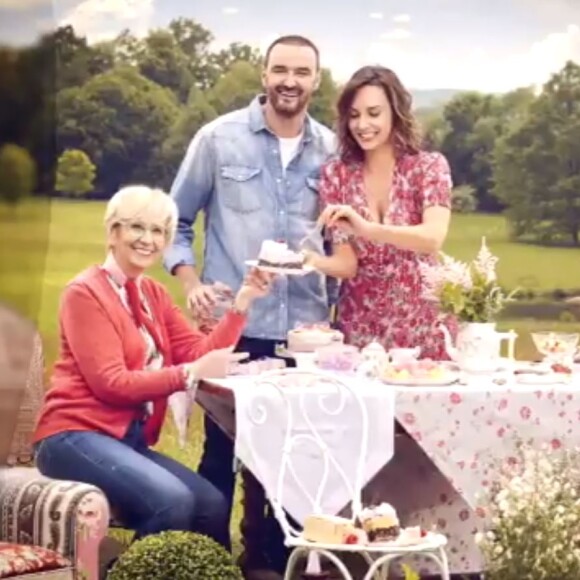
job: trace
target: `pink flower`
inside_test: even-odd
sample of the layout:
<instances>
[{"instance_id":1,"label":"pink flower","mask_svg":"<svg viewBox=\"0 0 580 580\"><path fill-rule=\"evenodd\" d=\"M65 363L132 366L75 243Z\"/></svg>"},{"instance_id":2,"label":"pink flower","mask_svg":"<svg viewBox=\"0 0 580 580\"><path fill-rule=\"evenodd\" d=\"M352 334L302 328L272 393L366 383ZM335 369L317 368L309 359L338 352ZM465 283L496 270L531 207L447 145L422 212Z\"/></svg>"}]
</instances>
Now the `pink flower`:
<instances>
[{"instance_id":1,"label":"pink flower","mask_svg":"<svg viewBox=\"0 0 580 580\"><path fill-rule=\"evenodd\" d=\"M520 416L525 420L529 419L531 416L531 411L529 407L525 406L520 409Z\"/></svg>"},{"instance_id":2,"label":"pink flower","mask_svg":"<svg viewBox=\"0 0 580 580\"><path fill-rule=\"evenodd\" d=\"M452 404L459 404L463 401L459 393L454 392L450 394L450 400Z\"/></svg>"},{"instance_id":3,"label":"pink flower","mask_svg":"<svg viewBox=\"0 0 580 580\"><path fill-rule=\"evenodd\" d=\"M488 283L495 282L497 278L496 273L496 265L499 259L493 255L489 250L487 246L485 237L482 237L481 247L477 256L473 263L474 268L481 274Z\"/></svg>"},{"instance_id":4,"label":"pink flower","mask_svg":"<svg viewBox=\"0 0 580 580\"><path fill-rule=\"evenodd\" d=\"M423 262L420 262L419 267L423 282L423 294L426 299L434 301L439 301L441 293L447 285L457 285L466 290L472 289L472 282L470 272L468 266L441 252L441 262L434 265Z\"/></svg>"}]
</instances>

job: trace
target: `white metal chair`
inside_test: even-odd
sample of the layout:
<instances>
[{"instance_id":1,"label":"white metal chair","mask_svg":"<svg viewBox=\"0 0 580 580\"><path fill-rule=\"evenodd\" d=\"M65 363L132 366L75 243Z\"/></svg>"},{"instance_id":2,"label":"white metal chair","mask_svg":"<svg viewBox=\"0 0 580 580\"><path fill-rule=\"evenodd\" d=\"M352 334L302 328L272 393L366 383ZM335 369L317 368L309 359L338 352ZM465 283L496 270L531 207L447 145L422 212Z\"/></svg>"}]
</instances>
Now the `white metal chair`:
<instances>
[{"instance_id":1,"label":"white metal chair","mask_svg":"<svg viewBox=\"0 0 580 580\"><path fill-rule=\"evenodd\" d=\"M291 525L284 509L284 484L288 475L308 500L314 514L322 514L321 504L331 469L335 470L350 493L351 501L351 519L353 523L362 506L362 495L365 461L369 444L369 428L367 408L361 396L349 382L331 373L298 369L268 372L257 378L256 386L276 390L284 404L286 425L283 449L281 449L281 467L277 476L276 492L268 494L276 517L283 529L286 546L293 548L286 567L285 580L291 580L297 565L302 557L307 556L309 564L314 564L322 557L333 563L345 580L354 580L338 553L357 553L364 559L369 567L364 580L376 578L386 580L390 564L393 560L406 556L419 554L434 561L440 569L443 580L449 580L449 570L445 547L448 540L441 534L429 534L428 541L419 545L405 546L367 545L347 544L341 545L313 543L304 539L300 531ZM319 409L329 415L338 415L347 405L355 405L360 414L360 444L354 477L348 475L333 455L333 451L326 442L309 416L308 407L312 408L312 404L317 404ZM297 445L306 441L313 444L323 466L323 474L314 493L306 487L297 475L293 462L293 453ZM266 425L268 420L267 408L257 399L250 418L255 425ZM293 433L297 413L301 414L303 423L308 426L309 433ZM257 470L268 468L257 461ZM293 394L295 403L298 394L298 406L290 401Z\"/></svg>"}]
</instances>

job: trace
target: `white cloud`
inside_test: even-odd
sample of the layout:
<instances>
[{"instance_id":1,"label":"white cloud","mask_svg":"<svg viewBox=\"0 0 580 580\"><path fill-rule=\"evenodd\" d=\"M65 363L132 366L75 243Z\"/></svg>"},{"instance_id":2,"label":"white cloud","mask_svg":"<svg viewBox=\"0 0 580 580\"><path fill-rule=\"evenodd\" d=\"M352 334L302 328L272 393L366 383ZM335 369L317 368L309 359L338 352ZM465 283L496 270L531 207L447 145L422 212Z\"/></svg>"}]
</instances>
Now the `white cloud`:
<instances>
[{"instance_id":1,"label":"white cloud","mask_svg":"<svg viewBox=\"0 0 580 580\"><path fill-rule=\"evenodd\" d=\"M52 0L0 0L0 9L4 10L6 9L24 11L44 6L52 8Z\"/></svg>"},{"instance_id":2,"label":"white cloud","mask_svg":"<svg viewBox=\"0 0 580 580\"><path fill-rule=\"evenodd\" d=\"M153 0L84 0L63 16L59 21L60 25L71 24L79 34L86 35L90 42L108 39L112 38L124 29L128 29L137 36L145 35L150 26L153 13Z\"/></svg>"},{"instance_id":3,"label":"white cloud","mask_svg":"<svg viewBox=\"0 0 580 580\"><path fill-rule=\"evenodd\" d=\"M234 15L238 13L239 11L240 10L236 7L230 6L231 7L226 7L222 8L222 14L227 15Z\"/></svg>"},{"instance_id":4,"label":"white cloud","mask_svg":"<svg viewBox=\"0 0 580 580\"><path fill-rule=\"evenodd\" d=\"M570 24L564 32L559 32L550 34L540 41L533 44L530 51L529 58L529 72L535 75L534 82L542 82L546 77L560 69L566 60L574 60L580 63L580 27L575 24Z\"/></svg>"},{"instance_id":5,"label":"white cloud","mask_svg":"<svg viewBox=\"0 0 580 580\"><path fill-rule=\"evenodd\" d=\"M450 88L496 92L505 92L518 87L542 85L569 60L580 63L580 26L570 24L565 30L550 34L534 43L526 50L505 54L485 51L477 46L457 59L450 53L439 52L435 49L426 52L413 44L403 46L398 42L394 42L392 37L370 44L364 54L357 55L349 71L344 65L337 69L337 77L341 80L350 75L355 68L364 64L381 64L393 69L401 78L405 85L411 88ZM338 77L339 70L342 76Z\"/></svg>"},{"instance_id":6,"label":"white cloud","mask_svg":"<svg viewBox=\"0 0 580 580\"><path fill-rule=\"evenodd\" d=\"M386 40L403 40L411 37L411 33L406 29L400 28L396 28L392 30L385 33L381 34L381 39Z\"/></svg>"},{"instance_id":7,"label":"white cloud","mask_svg":"<svg viewBox=\"0 0 580 580\"><path fill-rule=\"evenodd\" d=\"M369 18L378 20L382 20L384 18L384 14L381 12L373 12L369 13Z\"/></svg>"},{"instance_id":8,"label":"white cloud","mask_svg":"<svg viewBox=\"0 0 580 580\"><path fill-rule=\"evenodd\" d=\"M398 14L393 17L393 22L401 24L408 23L412 20L409 14Z\"/></svg>"}]
</instances>

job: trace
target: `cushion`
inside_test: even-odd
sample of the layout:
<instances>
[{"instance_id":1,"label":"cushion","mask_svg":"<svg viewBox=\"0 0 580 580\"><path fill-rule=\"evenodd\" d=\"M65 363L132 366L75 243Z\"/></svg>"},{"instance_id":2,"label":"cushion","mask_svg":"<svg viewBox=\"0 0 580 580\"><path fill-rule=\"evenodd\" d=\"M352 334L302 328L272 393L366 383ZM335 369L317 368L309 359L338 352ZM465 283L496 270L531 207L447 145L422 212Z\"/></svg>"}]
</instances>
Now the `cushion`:
<instances>
[{"instance_id":1,"label":"cushion","mask_svg":"<svg viewBox=\"0 0 580 580\"><path fill-rule=\"evenodd\" d=\"M23 575L67 568L72 566L71 562L56 552L42 547L36 546L23 545L0 542L0 579L16 577Z\"/></svg>"}]
</instances>

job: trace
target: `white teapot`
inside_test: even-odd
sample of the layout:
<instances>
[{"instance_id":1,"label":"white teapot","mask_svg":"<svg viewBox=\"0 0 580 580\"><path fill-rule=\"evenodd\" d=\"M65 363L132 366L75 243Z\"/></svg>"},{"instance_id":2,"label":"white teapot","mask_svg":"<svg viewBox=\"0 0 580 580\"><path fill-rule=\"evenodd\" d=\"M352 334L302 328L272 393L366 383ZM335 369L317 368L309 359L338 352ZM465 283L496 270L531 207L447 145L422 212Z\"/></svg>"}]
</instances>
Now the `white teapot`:
<instances>
[{"instance_id":1,"label":"white teapot","mask_svg":"<svg viewBox=\"0 0 580 580\"><path fill-rule=\"evenodd\" d=\"M358 369L359 373L369 377L373 377L377 376L382 366L388 358L387 353L380 343L374 341L365 346L361 351L361 363Z\"/></svg>"},{"instance_id":2,"label":"white teapot","mask_svg":"<svg viewBox=\"0 0 580 580\"><path fill-rule=\"evenodd\" d=\"M444 335L446 351L452 361L456 363L462 371L475 373L496 372L501 366L501 341L508 340L508 360L514 361L515 341L518 335L512 329L508 332L497 332L495 323L462 323L459 329L455 346L448 328L442 323L440 328Z\"/></svg>"}]
</instances>

